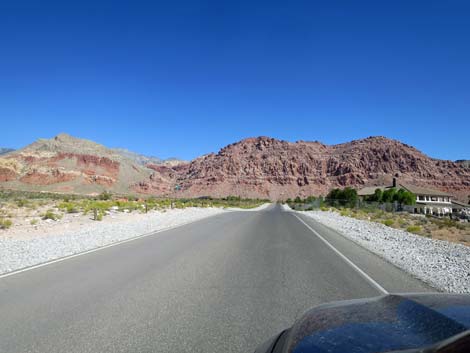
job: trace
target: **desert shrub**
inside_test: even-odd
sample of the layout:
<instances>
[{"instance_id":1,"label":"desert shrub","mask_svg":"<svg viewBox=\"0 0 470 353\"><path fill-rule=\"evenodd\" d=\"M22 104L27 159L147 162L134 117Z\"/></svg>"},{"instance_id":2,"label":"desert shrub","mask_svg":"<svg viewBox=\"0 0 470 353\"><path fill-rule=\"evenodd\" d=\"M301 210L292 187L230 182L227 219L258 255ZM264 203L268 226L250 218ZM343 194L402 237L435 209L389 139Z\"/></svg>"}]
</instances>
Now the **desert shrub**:
<instances>
[{"instance_id":1,"label":"desert shrub","mask_svg":"<svg viewBox=\"0 0 470 353\"><path fill-rule=\"evenodd\" d=\"M23 199L19 199L17 200L16 201L16 205L19 207L23 207L27 206L28 203L27 200Z\"/></svg>"},{"instance_id":2,"label":"desert shrub","mask_svg":"<svg viewBox=\"0 0 470 353\"><path fill-rule=\"evenodd\" d=\"M174 209L175 208L181 209L186 207L185 206L184 203L177 201L175 201L173 207L174 205Z\"/></svg>"},{"instance_id":3,"label":"desert shrub","mask_svg":"<svg viewBox=\"0 0 470 353\"><path fill-rule=\"evenodd\" d=\"M83 210L84 214L86 214L91 211L95 209L97 209L103 211L103 212L108 210L113 206L117 205L118 206L116 202L110 201L88 201L90 202L86 202L83 206Z\"/></svg>"},{"instance_id":4,"label":"desert shrub","mask_svg":"<svg viewBox=\"0 0 470 353\"><path fill-rule=\"evenodd\" d=\"M112 198L112 194L111 193L107 191L103 191L98 197L99 200L110 200Z\"/></svg>"},{"instance_id":5,"label":"desert shrub","mask_svg":"<svg viewBox=\"0 0 470 353\"><path fill-rule=\"evenodd\" d=\"M32 219L30 222L31 225L36 225L38 222L38 220L36 219Z\"/></svg>"},{"instance_id":6,"label":"desert shrub","mask_svg":"<svg viewBox=\"0 0 470 353\"><path fill-rule=\"evenodd\" d=\"M42 219L45 220L50 219L55 221L61 218L62 217L58 214L55 214L52 210L48 210L43 216Z\"/></svg>"},{"instance_id":7,"label":"desert shrub","mask_svg":"<svg viewBox=\"0 0 470 353\"><path fill-rule=\"evenodd\" d=\"M119 211L130 210L128 211L133 211L139 209L141 209L141 204L137 202L133 201L122 201L120 202L116 202L116 204L119 208Z\"/></svg>"},{"instance_id":8,"label":"desert shrub","mask_svg":"<svg viewBox=\"0 0 470 353\"><path fill-rule=\"evenodd\" d=\"M390 227L394 224L394 220L390 219L387 219L382 222L382 223L387 226Z\"/></svg>"},{"instance_id":9,"label":"desert shrub","mask_svg":"<svg viewBox=\"0 0 470 353\"><path fill-rule=\"evenodd\" d=\"M78 213L79 211L77 205L71 202L63 202L58 205L59 210L60 209L63 210L68 213Z\"/></svg>"},{"instance_id":10,"label":"desert shrub","mask_svg":"<svg viewBox=\"0 0 470 353\"><path fill-rule=\"evenodd\" d=\"M0 219L0 229L7 229L11 227L13 223L11 220L7 219Z\"/></svg>"},{"instance_id":11,"label":"desert shrub","mask_svg":"<svg viewBox=\"0 0 470 353\"><path fill-rule=\"evenodd\" d=\"M417 234L421 231L421 227L417 225L414 225L407 227L406 231L412 233Z\"/></svg>"},{"instance_id":12,"label":"desert shrub","mask_svg":"<svg viewBox=\"0 0 470 353\"><path fill-rule=\"evenodd\" d=\"M402 219L399 219L398 222L400 226L400 227L404 227L407 223L406 220Z\"/></svg>"}]
</instances>

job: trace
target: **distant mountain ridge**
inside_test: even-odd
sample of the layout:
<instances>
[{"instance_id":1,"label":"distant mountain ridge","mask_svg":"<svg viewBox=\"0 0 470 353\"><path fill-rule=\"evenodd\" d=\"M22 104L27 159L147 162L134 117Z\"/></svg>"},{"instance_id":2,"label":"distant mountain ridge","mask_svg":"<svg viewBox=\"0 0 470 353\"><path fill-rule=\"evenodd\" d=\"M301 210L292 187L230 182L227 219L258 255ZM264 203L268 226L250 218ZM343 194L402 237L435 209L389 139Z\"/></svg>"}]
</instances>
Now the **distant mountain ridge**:
<instances>
[{"instance_id":1,"label":"distant mountain ridge","mask_svg":"<svg viewBox=\"0 0 470 353\"><path fill-rule=\"evenodd\" d=\"M7 153L12 152L15 150L11 148L0 148L0 155L3 155Z\"/></svg>"},{"instance_id":2,"label":"distant mountain ridge","mask_svg":"<svg viewBox=\"0 0 470 353\"><path fill-rule=\"evenodd\" d=\"M399 177L402 182L433 188L453 193L462 199L466 199L470 192L470 170L463 165L454 162L430 158L413 147L398 141L379 136L333 145L326 145L317 141L311 142L305 141L289 142L267 137L248 138L222 148L217 154L213 153L198 158L187 164L171 169L158 168L150 179L135 186L137 191L148 193L161 192L164 179L173 181L166 190L169 195L186 197L235 195L245 197L269 198L274 200L313 195L325 195L331 188L348 186L359 188L365 186L391 183L392 177ZM171 185L178 185L178 191L172 192Z\"/></svg>"},{"instance_id":3,"label":"distant mountain ridge","mask_svg":"<svg viewBox=\"0 0 470 353\"><path fill-rule=\"evenodd\" d=\"M455 162L460 165L462 165L468 168L470 168L470 160L456 160Z\"/></svg>"},{"instance_id":4,"label":"distant mountain ridge","mask_svg":"<svg viewBox=\"0 0 470 353\"><path fill-rule=\"evenodd\" d=\"M403 182L450 192L465 201L470 193L470 169L465 161L448 161L431 158L409 145L384 137L371 137L335 145L327 145L317 141L312 142L306 141L289 142L267 137L248 138L224 147L217 153L210 153L188 162L177 160L163 160L159 158L145 156L120 148L108 148L92 141L76 138L66 134L60 134L51 139L41 139L21 149L0 156L0 186L7 188L93 194L106 190L117 193L133 193L175 197L224 196L233 195L245 197L269 198L273 200L324 194L332 188L349 186L357 188L391 182L392 177L398 177Z\"/></svg>"},{"instance_id":5,"label":"distant mountain ridge","mask_svg":"<svg viewBox=\"0 0 470 353\"><path fill-rule=\"evenodd\" d=\"M124 157L132 160L138 164L144 166L148 164L168 164L172 165L180 163L186 163L186 161L173 157L165 159L162 159L158 157L152 156L148 156L136 153L123 148L113 148L112 150Z\"/></svg>"}]
</instances>

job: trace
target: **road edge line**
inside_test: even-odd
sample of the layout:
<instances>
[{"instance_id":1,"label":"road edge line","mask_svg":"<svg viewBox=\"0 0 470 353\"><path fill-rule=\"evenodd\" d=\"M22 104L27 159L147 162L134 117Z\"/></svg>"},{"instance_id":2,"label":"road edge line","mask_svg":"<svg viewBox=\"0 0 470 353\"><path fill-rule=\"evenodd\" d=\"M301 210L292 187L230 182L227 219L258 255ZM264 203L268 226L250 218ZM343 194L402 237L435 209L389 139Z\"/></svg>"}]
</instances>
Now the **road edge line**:
<instances>
[{"instance_id":1,"label":"road edge line","mask_svg":"<svg viewBox=\"0 0 470 353\"><path fill-rule=\"evenodd\" d=\"M24 272L42 267L63 261L79 256L84 255L115 246L143 238L180 227L208 218L214 217L221 214L226 212L221 212L198 219L185 222L181 224L176 225L149 232L116 242L105 245L74 254L68 255L34 265L22 268L9 272L0 275L0 279L15 275ZM228 212L233 212L231 211L225 211Z\"/></svg>"},{"instance_id":2,"label":"road edge line","mask_svg":"<svg viewBox=\"0 0 470 353\"><path fill-rule=\"evenodd\" d=\"M343 254L315 230L302 219L298 214L292 213L296 218L300 221L312 232L329 247L347 263L367 280L383 294L386 295L391 294L386 290L370 276L355 264L347 257Z\"/></svg>"}]
</instances>

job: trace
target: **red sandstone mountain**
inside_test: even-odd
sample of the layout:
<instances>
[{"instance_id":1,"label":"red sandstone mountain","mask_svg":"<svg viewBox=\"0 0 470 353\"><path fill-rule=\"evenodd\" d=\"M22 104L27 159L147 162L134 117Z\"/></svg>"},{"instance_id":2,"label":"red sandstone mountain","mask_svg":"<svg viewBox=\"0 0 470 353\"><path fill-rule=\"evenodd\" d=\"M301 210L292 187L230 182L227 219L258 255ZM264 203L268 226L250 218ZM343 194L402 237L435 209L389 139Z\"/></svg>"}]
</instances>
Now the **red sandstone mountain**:
<instances>
[{"instance_id":1,"label":"red sandstone mountain","mask_svg":"<svg viewBox=\"0 0 470 353\"><path fill-rule=\"evenodd\" d=\"M41 139L19 150L2 155L0 159L0 186L7 188L38 191L52 191L91 194L100 192L106 189L120 193L129 192L129 186L140 180L147 179L150 174L150 170L122 156L117 152L91 141L75 138L66 134L60 134L52 139Z\"/></svg>"},{"instance_id":2,"label":"red sandstone mountain","mask_svg":"<svg viewBox=\"0 0 470 353\"><path fill-rule=\"evenodd\" d=\"M172 193L172 196L194 197L209 195L218 197L230 195L276 199L285 199L290 197L326 194L331 188L349 186L360 188L366 185L379 185L386 182L391 182L392 176L398 176L402 182L449 191L465 200L470 192L470 168L458 163L430 158L413 147L400 142L382 137L374 137L331 146L316 142L300 141L293 143L266 137L246 139L227 146L215 154L210 154L196 159L186 165L182 165L177 168L157 169L151 180L138 184L135 190L152 193L160 184L161 175L180 186L180 190Z\"/></svg>"},{"instance_id":3,"label":"red sandstone mountain","mask_svg":"<svg viewBox=\"0 0 470 353\"><path fill-rule=\"evenodd\" d=\"M170 163L164 164L148 163L144 166L116 151L90 141L82 140L62 134L50 140L40 140L24 148L0 157L0 186L19 189L90 193L106 189L119 193L134 192L159 196L188 197L211 196L218 197L232 195L275 199L285 199L291 197L325 194L333 187L376 185L391 181L392 176L398 176L402 182L448 191L465 201L470 193L470 169L466 164L430 158L411 146L383 137L374 137L331 146L316 142L299 141L294 143L265 137L249 138L225 147L216 154L212 153L198 158L189 163Z\"/></svg>"}]
</instances>

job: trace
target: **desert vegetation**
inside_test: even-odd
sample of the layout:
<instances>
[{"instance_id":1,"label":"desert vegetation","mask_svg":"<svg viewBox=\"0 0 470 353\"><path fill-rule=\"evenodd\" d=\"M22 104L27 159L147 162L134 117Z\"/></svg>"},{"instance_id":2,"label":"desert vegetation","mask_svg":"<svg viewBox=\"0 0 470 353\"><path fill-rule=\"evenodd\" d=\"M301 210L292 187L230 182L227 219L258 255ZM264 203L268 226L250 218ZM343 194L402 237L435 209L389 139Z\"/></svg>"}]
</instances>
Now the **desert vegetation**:
<instances>
[{"instance_id":1,"label":"desert vegetation","mask_svg":"<svg viewBox=\"0 0 470 353\"><path fill-rule=\"evenodd\" d=\"M152 211L159 211L164 212L168 209L181 209L192 207L242 208L247 209L258 207L268 200L246 199L234 196L219 199L208 197L202 197L195 199L177 199L148 197L144 198L133 195L115 195L106 191L96 196L64 195L65 194L0 190L0 230L4 230L16 225L27 225L33 227L46 223L59 222L64 216L71 217L78 217L83 216L99 222L109 215L119 213L131 213L135 212L144 213Z\"/></svg>"},{"instance_id":2,"label":"desert vegetation","mask_svg":"<svg viewBox=\"0 0 470 353\"><path fill-rule=\"evenodd\" d=\"M384 191L377 189L374 194L368 197L364 200L360 200L355 190L349 187L342 189L332 189L325 198L321 197L310 196L306 198L297 198L293 200L287 200L287 202L292 209L303 211L319 210L336 212L343 216L380 223L388 227L399 229L428 238L444 240L464 244L470 246L470 223L461 221L447 217L438 218L430 215L412 214L405 212L400 212L401 207L405 205L413 205L416 199L415 195L405 190L397 190L393 188ZM392 210L399 211L397 212L390 212Z\"/></svg>"},{"instance_id":3,"label":"desert vegetation","mask_svg":"<svg viewBox=\"0 0 470 353\"><path fill-rule=\"evenodd\" d=\"M422 236L434 239L444 240L459 243L470 246L470 223L446 218L441 218L433 217L428 215L412 214L404 212L387 212L379 209L367 208L350 208L346 207L342 208L328 207L324 206L322 210L337 212L343 216L380 223L388 227L399 229Z\"/></svg>"}]
</instances>

